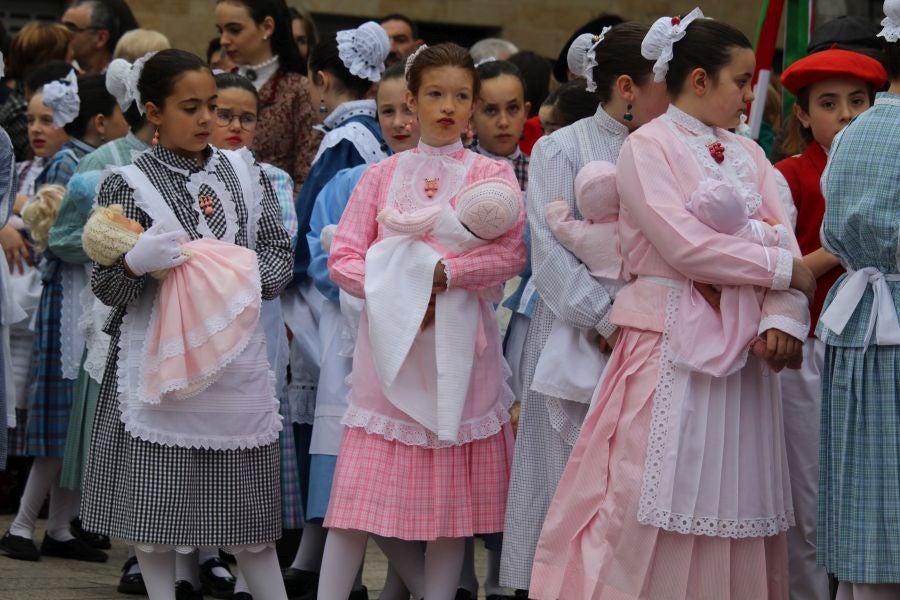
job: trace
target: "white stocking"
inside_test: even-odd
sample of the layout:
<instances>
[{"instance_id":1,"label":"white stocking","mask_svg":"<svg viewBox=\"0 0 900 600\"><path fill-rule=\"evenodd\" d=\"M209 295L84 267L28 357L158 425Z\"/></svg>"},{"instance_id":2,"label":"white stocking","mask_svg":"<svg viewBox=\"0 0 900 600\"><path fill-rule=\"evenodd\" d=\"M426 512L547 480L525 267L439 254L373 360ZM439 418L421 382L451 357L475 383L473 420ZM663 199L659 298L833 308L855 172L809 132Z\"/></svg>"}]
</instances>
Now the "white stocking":
<instances>
[{"instance_id":1,"label":"white stocking","mask_svg":"<svg viewBox=\"0 0 900 600\"><path fill-rule=\"evenodd\" d=\"M327 531L321 524L311 523L306 523L303 528L300 544L294 559L290 567L296 569L305 571L318 573L320 571L325 544Z\"/></svg>"},{"instance_id":2,"label":"white stocking","mask_svg":"<svg viewBox=\"0 0 900 600\"><path fill-rule=\"evenodd\" d=\"M410 594L396 570L393 563L389 561L386 576L381 595L379 596L379 600L409 600Z\"/></svg>"},{"instance_id":3,"label":"white stocking","mask_svg":"<svg viewBox=\"0 0 900 600\"><path fill-rule=\"evenodd\" d=\"M852 583L852 600L897 600L900 596L900 584L893 583L879 584L866 584Z\"/></svg>"},{"instance_id":4,"label":"white stocking","mask_svg":"<svg viewBox=\"0 0 900 600\"><path fill-rule=\"evenodd\" d=\"M54 539L58 541L67 541L75 538L71 532L71 521L78 512L80 497L80 492L60 487L57 481L51 488L48 514L47 533Z\"/></svg>"},{"instance_id":5,"label":"white stocking","mask_svg":"<svg viewBox=\"0 0 900 600\"><path fill-rule=\"evenodd\" d=\"M180 581L185 581L189 582L194 590L200 590L201 586L199 579L199 566L198 559L199 551L196 549L189 553L183 553L177 552L175 560L175 582Z\"/></svg>"},{"instance_id":6,"label":"white stocking","mask_svg":"<svg viewBox=\"0 0 900 600\"><path fill-rule=\"evenodd\" d=\"M331 528L327 537L320 574L318 590L318 597L325 599L346 599L352 591L355 576L362 564L365 553L368 535L365 531L338 529Z\"/></svg>"},{"instance_id":7,"label":"white stocking","mask_svg":"<svg viewBox=\"0 0 900 600\"><path fill-rule=\"evenodd\" d=\"M478 584L478 580L475 572L474 553L474 538L465 538L465 548L461 573L459 579L458 588L464 589L470 593L472 597L477 598Z\"/></svg>"},{"instance_id":8,"label":"white stocking","mask_svg":"<svg viewBox=\"0 0 900 600\"><path fill-rule=\"evenodd\" d=\"M381 550L386 556L406 587L415 599L420 599L426 596L425 589L425 556L424 547L421 542L403 540L396 538L389 538L378 536L372 536ZM453 585L454 595L456 588L456 581Z\"/></svg>"},{"instance_id":9,"label":"white stocking","mask_svg":"<svg viewBox=\"0 0 900 600\"><path fill-rule=\"evenodd\" d=\"M236 567L236 579L234 593L244 592L249 594L250 590L245 577L244 577L240 567Z\"/></svg>"},{"instance_id":10,"label":"white stocking","mask_svg":"<svg viewBox=\"0 0 900 600\"><path fill-rule=\"evenodd\" d=\"M425 600L454 600L456 593L456 586L459 581L465 552L465 538L441 538L428 542L425 555Z\"/></svg>"},{"instance_id":11,"label":"white stocking","mask_svg":"<svg viewBox=\"0 0 900 600\"><path fill-rule=\"evenodd\" d=\"M12 535L33 539L33 533L39 512L51 489L58 481L63 459L52 457L36 457L33 462L23 494L21 498L19 510L15 519L9 529Z\"/></svg>"},{"instance_id":12,"label":"white stocking","mask_svg":"<svg viewBox=\"0 0 900 600\"><path fill-rule=\"evenodd\" d=\"M267 547L260 551L243 550L235 554L241 572L244 576L254 600L288 600L282 577L275 547Z\"/></svg>"},{"instance_id":13,"label":"white stocking","mask_svg":"<svg viewBox=\"0 0 900 600\"><path fill-rule=\"evenodd\" d=\"M175 600L175 550L168 550L144 551L139 548L135 548L137 557L141 567L141 571L147 590L149 600Z\"/></svg>"}]
</instances>

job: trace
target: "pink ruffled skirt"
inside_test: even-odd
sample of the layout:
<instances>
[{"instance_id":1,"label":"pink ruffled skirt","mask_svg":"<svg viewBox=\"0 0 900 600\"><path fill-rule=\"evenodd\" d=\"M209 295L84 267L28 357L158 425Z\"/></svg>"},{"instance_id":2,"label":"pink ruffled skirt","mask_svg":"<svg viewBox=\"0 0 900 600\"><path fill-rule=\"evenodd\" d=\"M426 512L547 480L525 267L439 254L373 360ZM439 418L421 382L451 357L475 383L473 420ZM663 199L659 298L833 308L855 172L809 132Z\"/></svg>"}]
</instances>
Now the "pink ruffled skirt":
<instances>
[{"instance_id":1,"label":"pink ruffled skirt","mask_svg":"<svg viewBox=\"0 0 900 600\"><path fill-rule=\"evenodd\" d=\"M503 527L514 439L508 422L497 434L465 444L439 448L426 448L390 440L357 427L345 427L337 461L329 506L323 526L365 531L383 536L411 540L432 540L443 537L457 538L502 531Z\"/></svg>"},{"instance_id":2,"label":"pink ruffled skirt","mask_svg":"<svg viewBox=\"0 0 900 600\"><path fill-rule=\"evenodd\" d=\"M735 538L685 535L638 523L637 518L661 349L661 333L624 329L606 370L605 379L597 406L589 412L548 512L537 549L531 578L530 597L543 600L611 599L724 600L784 599L788 597L787 555L784 534L767 537Z\"/></svg>"}]
</instances>

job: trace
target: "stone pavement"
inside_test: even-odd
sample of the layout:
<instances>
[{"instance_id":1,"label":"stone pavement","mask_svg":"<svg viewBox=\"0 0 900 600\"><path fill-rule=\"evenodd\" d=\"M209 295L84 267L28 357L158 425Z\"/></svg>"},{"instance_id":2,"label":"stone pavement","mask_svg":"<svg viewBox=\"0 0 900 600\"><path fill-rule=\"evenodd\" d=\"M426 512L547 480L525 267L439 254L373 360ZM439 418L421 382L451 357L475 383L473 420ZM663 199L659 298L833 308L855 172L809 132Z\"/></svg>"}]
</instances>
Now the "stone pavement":
<instances>
[{"instance_id":1,"label":"stone pavement","mask_svg":"<svg viewBox=\"0 0 900 600\"><path fill-rule=\"evenodd\" d=\"M91 563L43 557L39 562L19 561L0 555L0 600L126 600L140 597L123 595L116 592L121 567L127 556L127 550L122 542L114 540L112 549L106 552L111 556L107 563ZM367 553L363 581L368 588L370 599L376 599L381 590L387 566L387 560L374 544L370 542ZM485 556L483 543L476 541L476 570L480 581L484 580L485 566ZM13 519L14 515L0 515L0 534L7 530ZM35 538L38 546L43 538L45 521L38 522Z\"/></svg>"}]
</instances>

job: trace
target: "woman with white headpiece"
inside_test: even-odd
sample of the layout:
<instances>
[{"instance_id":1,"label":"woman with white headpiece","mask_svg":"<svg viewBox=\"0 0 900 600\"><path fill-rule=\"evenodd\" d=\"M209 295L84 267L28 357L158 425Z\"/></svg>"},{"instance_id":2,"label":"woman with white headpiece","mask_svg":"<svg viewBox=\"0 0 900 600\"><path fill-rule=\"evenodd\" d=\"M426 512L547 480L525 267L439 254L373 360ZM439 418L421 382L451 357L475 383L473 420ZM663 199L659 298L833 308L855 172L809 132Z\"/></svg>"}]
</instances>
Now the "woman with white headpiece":
<instances>
[{"instance_id":1,"label":"woman with white headpiece","mask_svg":"<svg viewBox=\"0 0 900 600\"><path fill-rule=\"evenodd\" d=\"M597 87L600 104L592 115L540 139L533 149L526 203L531 240L532 276L519 304L533 311L522 354L520 378L523 385L520 417L508 497L500 572L500 583L511 588L528 589L534 553L546 512L581 426L605 359L600 348L613 344L618 330L609 320L612 290L592 276L590 269L556 239L545 217L545 206L561 198L580 221L584 216L576 211L575 178L587 163L598 160L614 162L628 134L660 114L669 103L665 87L652 79L652 62L640 57L640 44L648 29L645 25L625 22L604 33L581 37L573 54L571 68ZM563 361L580 356L597 369L580 373L568 368L556 371L557 381L540 380L536 366L545 350ZM562 347L560 338L573 342Z\"/></svg>"},{"instance_id":2,"label":"woman with white headpiece","mask_svg":"<svg viewBox=\"0 0 900 600\"><path fill-rule=\"evenodd\" d=\"M27 560L38 560L41 554L101 562L107 559L106 554L91 547L71 534L69 523L78 513L78 493L59 487L59 478L65 446L74 387L84 347L84 338L79 334L80 294L88 282L85 266L69 264L47 250L41 267L43 287L37 312L31 366L31 383L27 400L26 453L36 457L15 519L0 545L7 555ZM35 188L50 184L67 185L82 158L106 140L123 136L128 128L122 112L105 88L102 75L78 77L72 70L66 78L46 84L39 93L44 104L53 109L54 124L65 129L70 139L51 159L36 180ZM39 551L32 539L37 514L49 492L51 508L47 534Z\"/></svg>"},{"instance_id":3,"label":"woman with white headpiece","mask_svg":"<svg viewBox=\"0 0 900 600\"><path fill-rule=\"evenodd\" d=\"M813 276L803 264L794 236L785 229L789 248L769 247L712 229L686 207L710 186L743 197L748 217L787 222L770 163L756 143L731 133L752 96L751 83L755 63L751 43L735 28L708 18L696 9L684 17L664 17L655 22L641 45L642 56L652 61L656 81L665 81L673 102L668 111L627 138L618 157L616 178L620 201L618 234L624 268L634 277L618 294L609 318L621 329L613 352L547 514L535 556L529 597L549 600L590 598L749 599L789 597L785 532L793 520L777 370L798 365L808 322L807 300L815 286ZM676 327L683 295L696 303L708 301L683 291L687 280L723 286L747 287L763 296L762 314L755 325L767 348L763 359L749 354L743 367L725 376L678 359L692 349Z\"/></svg>"},{"instance_id":4,"label":"woman with white headpiece","mask_svg":"<svg viewBox=\"0 0 900 600\"><path fill-rule=\"evenodd\" d=\"M885 41L886 62L891 81L888 91L877 94L874 106L854 120L832 143L828 166L821 182L826 205L822 231L823 248L840 258L847 271L829 291L816 333L826 343L822 398L817 531L817 561L841 581L837 596L842 600L885 600L900 597L900 509L897 502L900 461L900 443L896 434L900 417L900 258L900 203L900 170L896 159L900 150L900 139L895 133L900 120L900 0L885 0L881 36Z\"/></svg>"}]
</instances>

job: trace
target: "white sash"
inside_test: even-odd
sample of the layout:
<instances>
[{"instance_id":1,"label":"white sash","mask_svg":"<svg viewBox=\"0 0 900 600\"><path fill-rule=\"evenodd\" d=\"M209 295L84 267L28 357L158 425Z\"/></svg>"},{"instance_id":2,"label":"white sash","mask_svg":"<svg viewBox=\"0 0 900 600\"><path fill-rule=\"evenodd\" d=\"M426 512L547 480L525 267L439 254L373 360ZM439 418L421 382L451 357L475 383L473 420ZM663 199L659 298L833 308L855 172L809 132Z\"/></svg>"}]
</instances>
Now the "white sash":
<instances>
[{"instance_id":1,"label":"white sash","mask_svg":"<svg viewBox=\"0 0 900 600\"><path fill-rule=\"evenodd\" d=\"M891 290L886 282L900 282L900 274L885 274L873 267L867 267L855 271L848 268L847 275L842 281L827 310L822 313L820 320L826 328L837 335L841 334L864 296L866 289L871 285L874 293L863 346L868 346L874 332L876 345L900 345L900 323Z\"/></svg>"}]
</instances>

